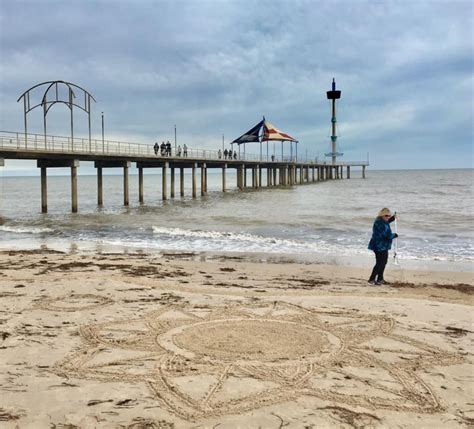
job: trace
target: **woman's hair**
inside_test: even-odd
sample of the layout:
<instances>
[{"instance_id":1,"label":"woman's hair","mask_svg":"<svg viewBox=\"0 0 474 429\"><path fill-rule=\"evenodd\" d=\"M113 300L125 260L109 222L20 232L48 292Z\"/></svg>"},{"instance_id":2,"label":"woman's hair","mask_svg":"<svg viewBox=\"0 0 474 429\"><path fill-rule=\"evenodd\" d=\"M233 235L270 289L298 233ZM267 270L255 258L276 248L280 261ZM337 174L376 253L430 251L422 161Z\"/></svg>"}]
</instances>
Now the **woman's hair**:
<instances>
[{"instance_id":1,"label":"woman's hair","mask_svg":"<svg viewBox=\"0 0 474 429\"><path fill-rule=\"evenodd\" d=\"M391 212L390 209L386 208L384 208L380 210L378 214L378 217L382 217L386 215L387 215L391 216Z\"/></svg>"}]
</instances>

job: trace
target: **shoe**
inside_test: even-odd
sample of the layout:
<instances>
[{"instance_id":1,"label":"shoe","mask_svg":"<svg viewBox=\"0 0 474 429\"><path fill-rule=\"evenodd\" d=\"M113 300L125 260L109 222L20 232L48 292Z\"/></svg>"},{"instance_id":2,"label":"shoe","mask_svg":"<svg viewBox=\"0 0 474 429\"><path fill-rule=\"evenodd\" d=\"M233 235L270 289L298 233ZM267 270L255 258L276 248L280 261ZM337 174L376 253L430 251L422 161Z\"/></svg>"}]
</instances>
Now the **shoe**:
<instances>
[{"instance_id":1,"label":"shoe","mask_svg":"<svg viewBox=\"0 0 474 429\"><path fill-rule=\"evenodd\" d=\"M368 280L368 284L375 285L377 284L375 280Z\"/></svg>"},{"instance_id":2,"label":"shoe","mask_svg":"<svg viewBox=\"0 0 474 429\"><path fill-rule=\"evenodd\" d=\"M375 283L377 284L382 285L387 285L391 284L389 283L382 279L383 280L379 280Z\"/></svg>"}]
</instances>

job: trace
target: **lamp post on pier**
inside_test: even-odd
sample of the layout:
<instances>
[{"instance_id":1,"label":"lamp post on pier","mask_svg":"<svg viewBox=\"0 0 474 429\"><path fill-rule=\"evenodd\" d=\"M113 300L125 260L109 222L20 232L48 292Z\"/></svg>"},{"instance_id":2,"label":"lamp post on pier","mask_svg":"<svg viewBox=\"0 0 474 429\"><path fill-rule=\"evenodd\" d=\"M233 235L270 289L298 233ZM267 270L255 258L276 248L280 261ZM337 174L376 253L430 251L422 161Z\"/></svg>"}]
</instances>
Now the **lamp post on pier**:
<instances>
[{"instance_id":1,"label":"lamp post on pier","mask_svg":"<svg viewBox=\"0 0 474 429\"><path fill-rule=\"evenodd\" d=\"M177 129L175 124L174 127L174 143L175 153L176 155L177 147Z\"/></svg>"},{"instance_id":2,"label":"lamp post on pier","mask_svg":"<svg viewBox=\"0 0 474 429\"><path fill-rule=\"evenodd\" d=\"M104 131L104 112L101 112L101 117L102 135L102 150L104 154L105 152L105 148Z\"/></svg>"}]
</instances>

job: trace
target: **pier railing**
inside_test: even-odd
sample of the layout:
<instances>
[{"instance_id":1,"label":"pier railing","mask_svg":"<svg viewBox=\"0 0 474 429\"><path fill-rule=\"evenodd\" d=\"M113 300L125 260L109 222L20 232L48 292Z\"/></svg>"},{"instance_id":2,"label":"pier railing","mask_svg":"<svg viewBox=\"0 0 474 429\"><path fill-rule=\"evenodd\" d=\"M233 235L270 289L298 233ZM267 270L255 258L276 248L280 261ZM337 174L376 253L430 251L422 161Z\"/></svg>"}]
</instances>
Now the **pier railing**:
<instances>
[{"instance_id":1,"label":"pier railing","mask_svg":"<svg viewBox=\"0 0 474 429\"><path fill-rule=\"evenodd\" d=\"M133 142L125 142L101 139L73 137L75 138L59 136L6 131L0 131L0 150L15 151L23 151L43 153L49 153L116 156L147 158L161 158L170 157L161 154L160 149L156 155L153 145ZM322 165L332 165L323 161L293 156L280 157L266 153L261 156L257 154L238 153L227 160L257 161L268 162L295 162ZM172 145L171 152L171 157L186 157L194 159L211 160L225 160L223 152L218 150L198 149L188 147L185 153L182 145L179 153ZM337 165L357 166L368 165L368 161L354 161L350 162L338 162Z\"/></svg>"}]
</instances>

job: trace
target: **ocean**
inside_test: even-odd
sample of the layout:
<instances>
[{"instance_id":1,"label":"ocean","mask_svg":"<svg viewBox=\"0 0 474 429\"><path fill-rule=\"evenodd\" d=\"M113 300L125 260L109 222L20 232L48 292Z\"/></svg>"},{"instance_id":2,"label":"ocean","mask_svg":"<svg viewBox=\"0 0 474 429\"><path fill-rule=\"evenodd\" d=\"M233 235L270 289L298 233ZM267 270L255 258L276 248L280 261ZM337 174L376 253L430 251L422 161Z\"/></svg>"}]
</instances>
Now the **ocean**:
<instances>
[{"instance_id":1,"label":"ocean","mask_svg":"<svg viewBox=\"0 0 474 429\"><path fill-rule=\"evenodd\" d=\"M398 258L406 266L463 270L472 269L474 235L473 170L441 170L367 171L367 179L362 179L359 171L353 169L351 179L335 180L283 188L237 191L235 173L228 171L228 193L221 193L221 173L208 171L208 195L192 200L190 174L185 177L185 197L161 201L161 175L145 175L145 205L138 205L138 176L130 175L130 207L123 207L123 182L121 176L104 176L104 208L96 206L96 176L82 176L78 177L79 214L70 213L70 176L48 176L48 214L40 214L40 177L4 177L0 171L0 249L28 249L43 246L59 250L107 251L121 249L164 252L222 253L246 256L259 255L275 256L284 255L307 261L340 264L358 264L373 256L367 248L374 218L382 206L398 212ZM179 195L179 178L175 191Z\"/></svg>"}]
</instances>

